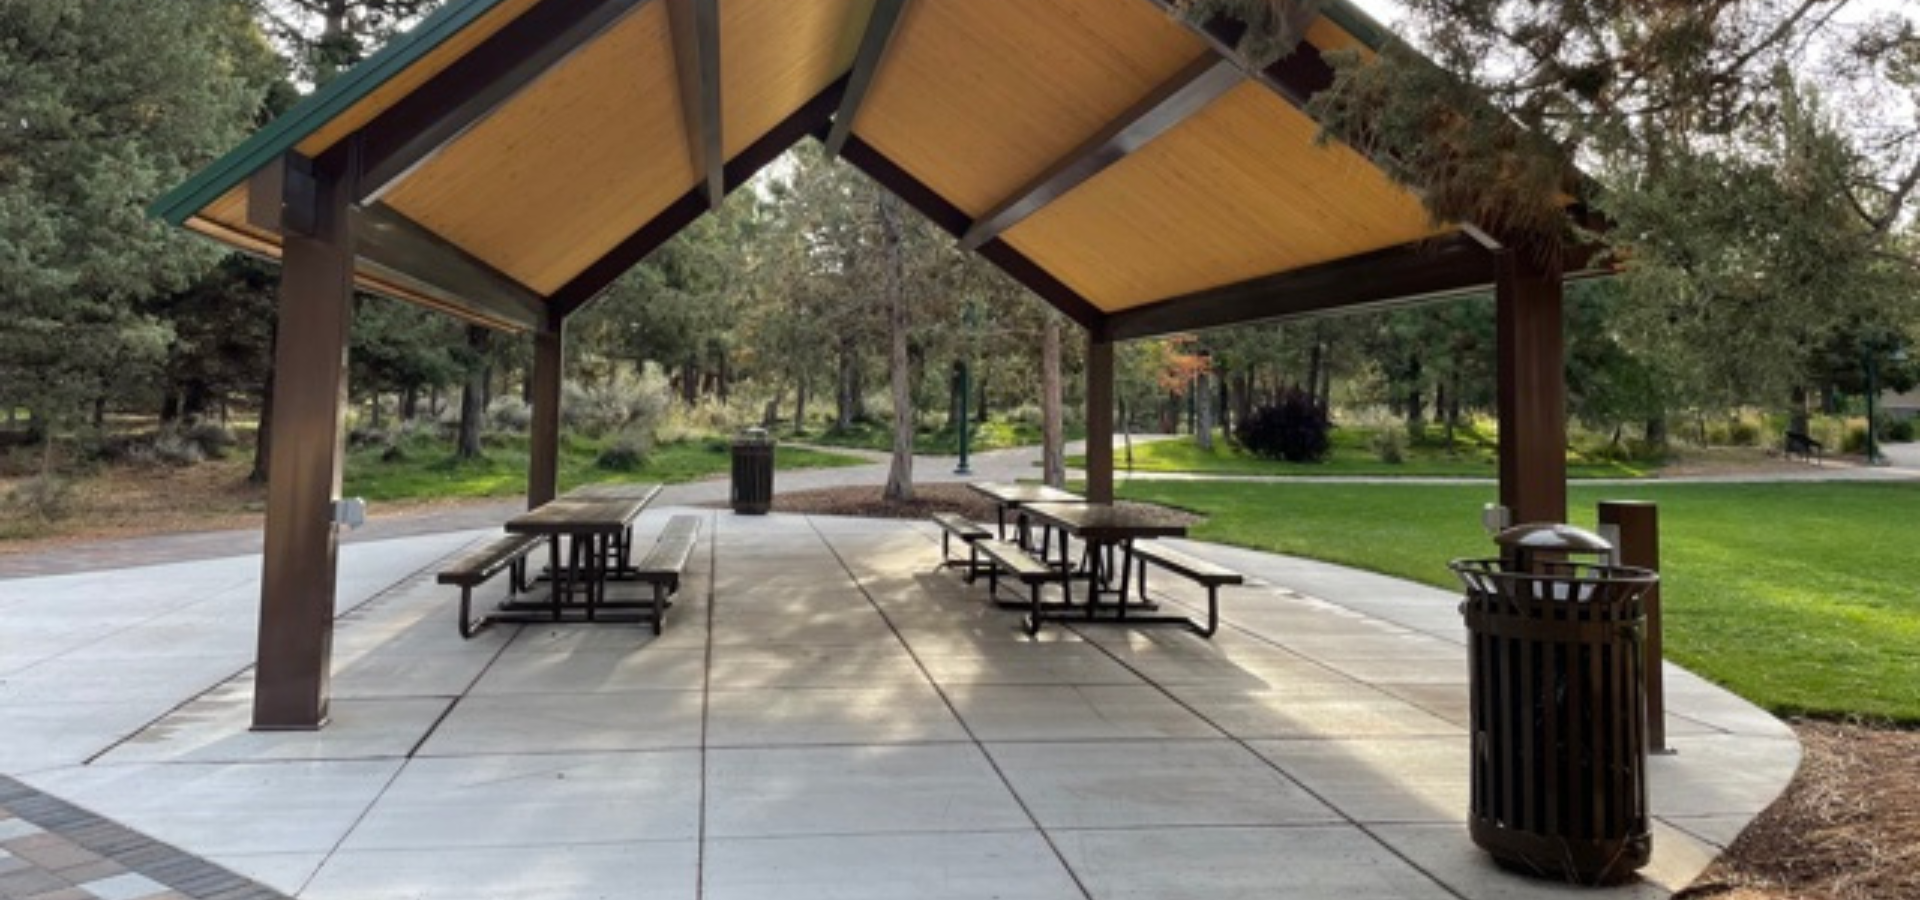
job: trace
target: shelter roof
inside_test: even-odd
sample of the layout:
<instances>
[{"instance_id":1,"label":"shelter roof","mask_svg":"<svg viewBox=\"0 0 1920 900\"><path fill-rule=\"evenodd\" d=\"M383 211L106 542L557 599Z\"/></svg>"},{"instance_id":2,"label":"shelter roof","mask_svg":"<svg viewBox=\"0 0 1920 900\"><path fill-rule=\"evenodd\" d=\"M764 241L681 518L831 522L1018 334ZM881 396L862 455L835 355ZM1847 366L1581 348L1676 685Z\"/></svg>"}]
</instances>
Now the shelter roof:
<instances>
[{"instance_id":1,"label":"shelter roof","mask_svg":"<svg viewBox=\"0 0 1920 900\"><path fill-rule=\"evenodd\" d=\"M281 251L284 199L299 191L309 166L346 174L353 195L360 286L506 329L542 328L582 308L613 280L797 142L814 136L1090 330L1115 339L1482 289L1494 279L1492 257L1483 244L1430 218L1418 199L1350 147L1320 140L1304 104L1333 80L1323 53L1379 47L1385 33L1342 0L1327 5L1293 55L1255 72L1229 48L1234 22L1192 25L1156 0L456 0L312 96L155 204L159 216L242 250L274 258Z\"/></svg>"}]
</instances>

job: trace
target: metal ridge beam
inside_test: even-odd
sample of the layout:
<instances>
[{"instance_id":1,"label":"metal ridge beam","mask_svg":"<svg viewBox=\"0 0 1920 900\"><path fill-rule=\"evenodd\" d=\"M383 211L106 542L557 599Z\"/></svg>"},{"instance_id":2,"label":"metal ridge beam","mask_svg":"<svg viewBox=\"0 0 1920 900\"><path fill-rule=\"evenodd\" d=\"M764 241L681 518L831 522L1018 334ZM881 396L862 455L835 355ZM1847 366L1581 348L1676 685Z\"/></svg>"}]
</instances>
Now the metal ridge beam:
<instances>
[{"instance_id":1,"label":"metal ridge beam","mask_svg":"<svg viewBox=\"0 0 1920 900\"><path fill-rule=\"evenodd\" d=\"M667 0L684 117L694 169L704 183L709 208L718 208L726 195L720 63L720 25L717 0Z\"/></svg>"},{"instance_id":2,"label":"metal ridge beam","mask_svg":"<svg viewBox=\"0 0 1920 900\"><path fill-rule=\"evenodd\" d=\"M1089 180L1194 115L1243 81L1243 72L1233 60L1209 53L1189 64L1041 174L972 223L960 239L962 250L975 250L1061 196Z\"/></svg>"},{"instance_id":3,"label":"metal ridge beam","mask_svg":"<svg viewBox=\"0 0 1920 900\"><path fill-rule=\"evenodd\" d=\"M690 190L551 295L549 302L557 319L563 320L585 307L620 276L709 210L706 184L702 183ZM846 83L844 79L833 83L724 166L726 191L737 189L799 141L825 127L840 99Z\"/></svg>"},{"instance_id":4,"label":"metal ridge beam","mask_svg":"<svg viewBox=\"0 0 1920 900\"><path fill-rule=\"evenodd\" d=\"M1107 340L1120 341L1339 311L1390 308L1491 289L1496 279L1496 255L1466 236L1455 236L1410 243L1292 271L1208 289L1110 314L1104 335Z\"/></svg>"},{"instance_id":5,"label":"metal ridge beam","mask_svg":"<svg viewBox=\"0 0 1920 900\"><path fill-rule=\"evenodd\" d=\"M906 202L944 230L957 237L965 233L972 223L966 213L858 137L853 135L843 149L844 159ZM1041 297L1089 332L1097 334L1105 326L1106 314L1077 292L1003 240L994 239L977 251L1021 284Z\"/></svg>"},{"instance_id":6,"label":"metal ridge beam","mask_svg":"<svg viewBox=\"0 0 1920 900\"><path fill-rule=\"evenodd\" d=\"M831 129L823 140L827 158L832 159L841 153L852 133L853 124L868 94L907 5L907 0L876 0L867 23L853 66L848 77L848 85L833 120Z\"/></svg>"},{"instance_id":7,"label":"metal ridge beam","mask_svg":"<svg viewBox=\"0 0 1920 900\"><path fill-rule=\"evenodd\" d=\"M582 2L540 2L358 130L354 138L361 143L362 169L356 200L364 204L377 199L561 63L649 1L645 0L586 0Z\"/></svg>"}]
</instances>

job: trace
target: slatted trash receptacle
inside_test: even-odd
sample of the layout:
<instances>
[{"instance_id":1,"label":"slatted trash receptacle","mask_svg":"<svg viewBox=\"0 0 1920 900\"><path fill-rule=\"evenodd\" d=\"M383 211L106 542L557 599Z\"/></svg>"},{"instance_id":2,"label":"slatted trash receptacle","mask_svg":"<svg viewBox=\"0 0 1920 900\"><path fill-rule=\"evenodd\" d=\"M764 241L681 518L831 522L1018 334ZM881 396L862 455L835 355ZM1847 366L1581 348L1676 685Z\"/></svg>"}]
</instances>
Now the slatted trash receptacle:
<instances>
[{"instance_id":1,"label":"slatted trash receptacle","mask_svg":"<svg viewBox=\"0 0 1920 900\"><path fill-rule=\"evenodd\" d=\"M1626 879L1650 860L1651 838L1646 779L1643 597L1659 576L1649 570L1604 564L1612 547L1598 535L1565 525L1522 525L1500 532L1501 559L1457 560L1450 565L1467 589L1461 609L1469 632L1471 751L1470 827L1473 840L1504 866L1525 872L1589 884L1615 883Z\"/></svg>"},{"instance_id":2,"label":"slatted trash receptacle","mask_svg":"<svg viewBox=\"0 0 1920 900\"><path fill-rule=\"evenodd\" d=\"M766 430L761 428L750 428L736 436L732 443L731 508L736 514L763 515L769 511L773 494L774 462L775 443Z\"/></svg>"}]
</instances>

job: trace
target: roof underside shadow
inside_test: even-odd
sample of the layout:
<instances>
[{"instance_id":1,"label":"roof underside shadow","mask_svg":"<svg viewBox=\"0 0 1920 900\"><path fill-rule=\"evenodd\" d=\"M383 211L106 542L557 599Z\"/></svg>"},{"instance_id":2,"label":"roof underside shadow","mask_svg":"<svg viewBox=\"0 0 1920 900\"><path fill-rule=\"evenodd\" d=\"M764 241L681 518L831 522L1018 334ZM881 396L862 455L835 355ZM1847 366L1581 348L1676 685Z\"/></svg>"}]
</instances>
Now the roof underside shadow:
<instances>
[{"instance_id":1,"label":"roof underside shadow","mask_svg":"<svg viewBox=\"0 0 1920 900\"><path fill-rule=\"evenodd\" d=\"M1483 291L1494 280L1494 252L1458 229L1433 224L1417 199L1348 147L1321 144L1303 103L1333 80L1322 52L1377 44L1377 28L1337 1L1292 55L1251 76L1230 51L1233 23L1188 27L1156 0L808 0L468 0L451 4L155 204L159 215L247 252L277 257L281 231L302 225L286 216L314 168L352 179L360 286L504 329L544 329L585 307L614 280L802 139L814 137L1099 338L1120 339Z\"/></svg>"}]
</instances>

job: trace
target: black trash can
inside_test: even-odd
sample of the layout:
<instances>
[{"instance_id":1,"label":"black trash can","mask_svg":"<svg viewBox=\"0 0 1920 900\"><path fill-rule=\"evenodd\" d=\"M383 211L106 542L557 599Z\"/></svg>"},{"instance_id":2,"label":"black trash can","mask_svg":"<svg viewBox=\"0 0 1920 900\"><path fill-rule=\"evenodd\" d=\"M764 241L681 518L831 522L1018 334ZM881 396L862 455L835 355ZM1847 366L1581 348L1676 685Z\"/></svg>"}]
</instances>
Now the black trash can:
<instances>
[{"instance_id":1,"label":"black trash can","mask_svg":"<svg viewBox=\"0 0 1920 900\"><path fill-rule=\"evenodd\" d=\"M766 430L761 428L750 428L735 437L732 443L731 508L736 514L763 515L769 511L773 494L774 460L775 443Z\"/></svg>"},{"instance_id":2,"label":"black trash can","mask_svg":"<svg viewBox=\"0 0 1920 900\"><path fill-rule=\"evenodd\" d=\"M1528 873L1589 884L1624 881L1650 860L1651 838L1646 779L1644 595L1659 579L1653 571L1605 564L1612 546L1595 534L1569 526L1535 524L1506 529L1495 538L1504 553L1499 559L1457 560L1450 565L1467 589L1461 609L1469 632L1471 747L1470 826L1473 840L1504 866Z\"/></svg>"}]
</instances>

